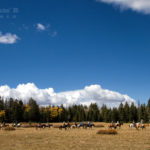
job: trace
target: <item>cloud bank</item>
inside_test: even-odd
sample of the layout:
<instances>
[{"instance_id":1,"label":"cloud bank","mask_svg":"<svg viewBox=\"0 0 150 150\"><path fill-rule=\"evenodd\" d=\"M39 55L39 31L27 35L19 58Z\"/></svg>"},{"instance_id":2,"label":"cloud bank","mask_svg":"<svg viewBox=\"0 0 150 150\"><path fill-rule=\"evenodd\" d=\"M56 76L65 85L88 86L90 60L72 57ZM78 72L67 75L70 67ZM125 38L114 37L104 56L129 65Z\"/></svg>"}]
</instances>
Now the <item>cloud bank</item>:
<instances>
[{"instance_id":1,"label":"cloud bank","mask_svg":"<svg viewBox=\"0 0 150 150\"><path fill-rule=\"evenodd\" d=\"M19 38L16 34L12 34L10 33L2 34L0 31L0 43L3 44L12 44L16 43Z\"/></svg>"},{"instance_id":2,"label":"cloud bank","mask_svg":"<svg viewBox=\"0 0 150 150\"><path fill-rule=\"evenodd\" d=\"M124 103L127 102L130 104L133 102L135 102L135 100L131 98L127 95L123 95L117 92L112 91L105 89L104 89L99 85L93 85L87 86L83 89L71 91L62 92L56 93L53 88L41 89L40 89L33 83L29 83L25 84L20 84L15 88L10 88L8 85L0 86L0 96L4 98L4 99L12 97L12 98L17 99L21 99L25 102L27 102L31 97L36 100L38 104L43 105L59 105L63 104L64 106L68 106L74 104L79 104L88 105L91 103L96 103L100 106L104 104L105 104L110 107L117 106L121 103L120 102Z\"/></svg>"},{"instance_id":3,"label":"cloud bank","mask_svg":"<svg viewBox=\"0 0 150 150\"><path fill-rule=\"evenodd\" d=\"M98 2L102 2L110 4L113 4L120 7L122 9L132 9L134 11L141 12L145 14L150 14L150 0L95 0Z\"/></svg>"}]
</instances>

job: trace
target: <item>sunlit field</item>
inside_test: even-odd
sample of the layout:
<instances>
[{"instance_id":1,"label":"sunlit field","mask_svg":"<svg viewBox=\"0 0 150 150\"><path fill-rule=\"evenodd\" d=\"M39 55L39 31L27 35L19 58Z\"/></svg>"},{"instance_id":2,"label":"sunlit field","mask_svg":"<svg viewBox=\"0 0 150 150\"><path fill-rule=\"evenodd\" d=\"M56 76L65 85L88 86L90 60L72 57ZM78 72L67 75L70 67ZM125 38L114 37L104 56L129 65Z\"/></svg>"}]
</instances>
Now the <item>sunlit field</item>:
<instances>
[{"instance_id":1,"label":"sunlit field","mask_svg":"<svg viewBox=\"0 0 150 150\"><path fill-rule=\"evenodd\" d=\"M129 128L128 124L124 124L121 128L116 130L119 133L116 135L107 135L97 134L98 130L103 129L108 129L108 124L104 123L99 123L97 124L102 124L106 126L102 128L82 129L76 129L60 130L57 128L52 128L54 127L49 128L41 129L36 130L35 128L18 128L17 127L15 131L8 131L0 130L0 150L60 150L95 150L111 150L109 149L116 150L134 150L141 149L146 150L150 149L150 127L146 127L146 129L141 130L143 129L136 130L135 128L129 129Z\"/></svg>"}]
</instances>

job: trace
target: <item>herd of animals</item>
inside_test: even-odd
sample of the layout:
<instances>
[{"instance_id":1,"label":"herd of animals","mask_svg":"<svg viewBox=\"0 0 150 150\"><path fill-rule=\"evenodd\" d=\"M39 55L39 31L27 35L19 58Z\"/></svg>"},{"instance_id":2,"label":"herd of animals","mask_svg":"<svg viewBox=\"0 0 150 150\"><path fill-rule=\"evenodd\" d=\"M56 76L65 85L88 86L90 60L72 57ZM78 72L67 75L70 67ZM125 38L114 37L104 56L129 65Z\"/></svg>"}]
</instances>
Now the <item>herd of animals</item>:
<instances>
[{"instance_id":1,"label":"herd of animals","mask_svg":"<svg viewBox=\"0 0 150 150\"><path fill-rule=\"evenodd\" d=\"M37 129L52 128L50 127L57 128L60 130L65 129L65 130L70 129L81 128L85 129L89 128L92 129L94 127L104 127L104 125L99 125L92 123L75 123L77 122L73 123L68 123L70 122L66 123L64 121L62 125L55 125L48 123L44 124L46 123L37 123L30 125L27 126L27 123L26 125L22 123L7 124L5 123L0 124L0 129L2 129L8 127L18 127L16 128L23 127L25 128L30 127L34 127L37 131ZM129 123L129 128L144 129L149 126L149 124L137 123L131 123L130 125ZM114 129L121 128L122 125L123 127L123 123L118 122L116 123L112 123L108 124L108 128L110 129Z\"/></svg>"},{"instance_id":2,"label":"herd of animals","mask_svg":"<svg viewBox=\"0 0 150 150\"><path fill-rule=\"evenodd\" d=\"M149 126L149 124L137 123L131 123L130 125L129 123L129 128L132 128L141 129L139 128L144 129ZM124 124L122 123L116 123L114 124L110 124L109 123L108 128L110 128L113 129L111 128L117 129L118 126L119 128Z\"/></svg>"}]
</instances>

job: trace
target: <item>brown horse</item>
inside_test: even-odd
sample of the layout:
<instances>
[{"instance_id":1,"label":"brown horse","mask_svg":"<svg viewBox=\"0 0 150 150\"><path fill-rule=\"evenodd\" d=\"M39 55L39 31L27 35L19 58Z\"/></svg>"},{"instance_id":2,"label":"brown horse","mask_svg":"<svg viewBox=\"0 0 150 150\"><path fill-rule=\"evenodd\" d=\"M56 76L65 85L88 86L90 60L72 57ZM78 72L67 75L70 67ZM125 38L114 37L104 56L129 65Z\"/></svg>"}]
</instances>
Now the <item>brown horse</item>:
<instances>
[{"instance_id":1,"label":"brown horse","mask_svg":"<svg viewBox=\"0 0 150 150\"><path fill-rule=\"evenodd\" d=\"M144 124L145 127L149 127L149 124Z\"/></svg>"},{"instance_id":2,"label":"brown horse","mask_svg":"<svg viewBox=\"0 0 150 150\"><path fill-rule=\"evenodd\" d=\"M144 124L138 123L137 126L137 128L141 128L142 130L146 128L146 125Z\"/></svg>"},{"instance_id":3,"label":"brown horse","mask_svg":"<svg viewBox=\"0 0 150 150\"><path fill-rule=\"evenodd\" d=\"M112 128L111 129L113 128L116 129L117 127L117 125L115 124L110 124L109 123L108 128Z\"/></svg>"}]
</instances>

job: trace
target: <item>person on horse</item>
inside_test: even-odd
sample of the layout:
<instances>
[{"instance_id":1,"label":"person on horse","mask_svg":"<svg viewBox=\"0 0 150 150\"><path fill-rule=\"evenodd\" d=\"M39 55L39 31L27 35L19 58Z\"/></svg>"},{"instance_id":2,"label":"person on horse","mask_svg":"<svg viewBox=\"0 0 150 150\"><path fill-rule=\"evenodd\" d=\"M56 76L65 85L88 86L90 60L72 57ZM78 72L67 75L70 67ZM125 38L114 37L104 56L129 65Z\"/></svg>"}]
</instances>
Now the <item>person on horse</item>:
<instances>
[{"instance_id":1,"label":"person on horse","mask_svg":"<svg viewBox=\"0 0 150 150\"><path fill-rule=\"evenodd\" d=\"M71 128L70 127L70 124L68 120L67 127Z\"/></svg>"},{"instance_id":2,"label":"person on horse","mask_svg":"<svg viewBox=\"0 0 150 150\"><path fill-rule=\"evenodd\" d=\"M143 123L143 119L141 119L141 126Z\"/></svg>"},{"instance_id":3,"label":"person on horse","mask_svg":"<svg viewBox=\"0 0 150 150\"><path fill-rule=\"evenodd\" d=\"M88 121L88 127L90 127L90 121Z\"/></svg>"},{"instance_id":4,"label":"person on horse","mask_svg":"<svg viewBox=\"0 0 150 150\"><path fill-rule=\"evenodd\" d=\"M133 121L133 126L136 127L136 124L134 120Z\"/></svg>"},{"instance_id":5,"label":"person on horse","mask_svg":"<svg viewBox=\"0 0 150 150\"><path fill-rule=\"evenodd\" d=\"M141 122L141 127L143 130L144 126L143 119L142 118L140 124Z\"/></svg>"},{"instance_id":6,"label":"person on horse","mask_svg":"<svg viewBox=\"0 0 150 150\"><path fill-rule=\"evenodd\" d=\"M112 125L114 125L114 122L112 120Z\"/></svg>"},{"instance_id":7,"label":"person on horse","mask_svg":"<svg viewBox=\"0 0 150 150\"><path fill-rule=\"evenodd\" d=\"M2 126L5 126L5 122L1 123L4 125Z\"/></svg>"},{"instance_id":8,"label":"person on horse","mask_svg":"<svg viewBox=\"0 0 150 150\"><path fill-rule=\"evenodd\" d=\"M66 123L65 125L65 122L63 122L62 127L65 127Z\"/></svg>"}]
</instances>

